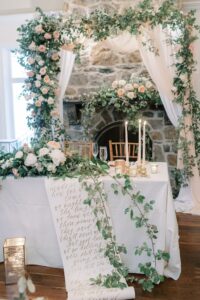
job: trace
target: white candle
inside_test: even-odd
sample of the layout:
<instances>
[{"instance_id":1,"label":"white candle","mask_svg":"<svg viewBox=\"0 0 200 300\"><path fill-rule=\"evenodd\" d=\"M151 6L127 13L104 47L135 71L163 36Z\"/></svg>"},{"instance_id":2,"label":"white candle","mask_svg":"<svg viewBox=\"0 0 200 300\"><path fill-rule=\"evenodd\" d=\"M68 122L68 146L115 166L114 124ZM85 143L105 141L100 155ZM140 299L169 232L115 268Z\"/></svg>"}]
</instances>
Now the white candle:
<instances>
[{"instance_id":1,"label":"white candle","mask_svg":"<svg viewBox=\"0 0 200 300\"><path fill-rule=\"evenodd\" d=\"M143 126L143 166L145 164L146 158L146 121L144 121Z\"/></svg>"},{"instance_id":2,"label":"white candle","mask_svg":"<svg viewBox=\"0 0 200 300\"><path fill-rule=\"evenodd\" d=\"M125 148L126 162L127 166L129 164L129 160L128 145L128 121L125 121Z\"/></svg>"},{"instance_id":3,"label":"white candle","mask_svg":"<svg viewBox=\"0 0 200 300\"><path fill-rule=\"evenodd\" d=\"M138 163L140 166L141 162L141 124L142 120L140 118L139 120L139 126L138 141L138 145L139 143L138 148Z\"/></svg>"}]
</instances>

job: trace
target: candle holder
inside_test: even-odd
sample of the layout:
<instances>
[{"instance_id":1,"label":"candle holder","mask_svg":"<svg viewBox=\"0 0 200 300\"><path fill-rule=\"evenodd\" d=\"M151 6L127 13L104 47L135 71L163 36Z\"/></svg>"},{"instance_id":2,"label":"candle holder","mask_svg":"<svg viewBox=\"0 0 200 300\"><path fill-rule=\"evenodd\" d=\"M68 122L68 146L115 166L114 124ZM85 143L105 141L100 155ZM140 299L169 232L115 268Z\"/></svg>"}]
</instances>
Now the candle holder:
<instances>
[{"instance_id":1,"label":"candle holder","mask_svg":"<svg viewBox=\"0 0 200 300\"><path fill-rule=\"evenodd\" d=\"M147 169L145 165L144 164L140 164L140 166L138 163L137 168L137 175L143 177L147 177L148 176L147 171Z\"/></svg>"},{"instance_id":2,"label":"candle holder","mask_svg":"<svg viewBox=\"0 0 200 300\"><path fill-rule=\"evenodd\" d=\"M150 167L151 169L151 173L153 174L157 174L158 172L158 164L156 163L151 163Z\"/></svg>"},{"instance_id":3,"label":"candle holder","mask_svg":"<svg viewBox=\"0 0 200 300\"><path fill-rule=\"evenodd\" d=\"M132 166L132 164L129 168L129 176L134 177L138 176L137 175L137 170L136 166Z\"/></svg>"},{"instance_id":4,"label":"candle holder","mask_svg":"<svg viewBox=\"0 0 200 300\"><path fill-rule=\"evenodd\" d=\"M5 283L7 284L11 284L16 283L21 276L24 275L25 271L25 238L10 238L5 240L3 248L4 257L5 275Z\"/></svg>"},{"instance_id":5,"label":"candle holder","mask_svg":"<svg viewBox=\"0 0 200 300\"><path fill-rule=\"evenodd\" d=\"M124 174L126 169L126 167L125 160L121 159L117 159L116 161L115 159L115 169L116 173L120 174Z\"/></svg>"}]
</instances>

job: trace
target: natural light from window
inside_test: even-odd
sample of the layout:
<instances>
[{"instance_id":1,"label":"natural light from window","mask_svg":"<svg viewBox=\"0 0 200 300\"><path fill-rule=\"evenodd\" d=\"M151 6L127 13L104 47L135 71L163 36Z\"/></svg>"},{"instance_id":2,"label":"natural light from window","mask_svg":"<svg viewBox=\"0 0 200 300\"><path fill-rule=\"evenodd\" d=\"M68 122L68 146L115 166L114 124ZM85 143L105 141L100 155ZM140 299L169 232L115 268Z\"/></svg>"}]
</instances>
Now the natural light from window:
<instances>
[{"instance_id":1,"label":"natural light from window","mask_svg":"<svg viewBox=\"0 0 200 300\"><path fill-rule=\"evenodd\" d=\"M27 125L27 112L26 108L27 104L25 99L24 97L20 95L22 91L23 84L26 77L26 73L23 67L21 67L21 66L17 60L17 57L15 53L11 53L11 78L12 90L13 102L14 120L15 138L23 142L24 141L29 141L26 139L30 138L31 132Z\"/></svg>"}]
</instances>

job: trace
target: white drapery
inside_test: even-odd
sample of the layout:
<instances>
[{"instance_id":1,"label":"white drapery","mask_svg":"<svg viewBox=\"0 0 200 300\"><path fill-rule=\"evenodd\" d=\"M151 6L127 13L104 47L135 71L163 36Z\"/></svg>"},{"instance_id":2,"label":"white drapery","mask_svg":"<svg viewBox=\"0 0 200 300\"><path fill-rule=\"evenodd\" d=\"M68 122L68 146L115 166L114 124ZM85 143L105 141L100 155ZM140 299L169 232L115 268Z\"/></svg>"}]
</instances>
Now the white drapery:
<instances>
[{"instance_id":1,"label":"white drapery","mask_svg":"<svg viewBox=\"0 0 200 300\"><path fill-rule=\"evenodd\" d=\"M142 35L138 36L138 41L140 53L142 57L144 63L152 79L156 85L163 103L165 109L170 120L175 127L179 126L178 125L178 120L181 115L181 107L177 103L173 102L174 96L172 92L173 84L174 73L173 60L173 51L172 46L166 43L167 36L160 25L152 29L147 27L143 28L143 31ZM158 49L159 55L155 55L155 52L149 50L148 47L149 40L152 40L153 44L152 46ZM148 45L144 46L145 41Z\"/></svg>"},{"instance_id":2,"label":"white drapery","mask_svg":"<svg viewBox=\"0 0 200 300\"><path fill-rule=\"evenodd\" d=\"M161 26L158 26L153 29L146 27L142 27L142 34L138 38L139 49L145 65L152 79L157 87L164 106L167 114L173 125L176 127L178 126L178 120L181 115L181 107L173 101L173 95L172 91L173 87L174 69L173 65L174 49L170 44L166 42L167 36L166 30L163 30ZM189 183L189 188L182 187L181 192L177 200L181 202L183 210L188 210L188 203L191 203L190 209L192 208L191 212L195 214L200 214L200 180L197 163L195 161L195 165L192 167L193 177L190 178ZM189 155L195 156L194 137L192 132L186 134L185 139L192 142L189 147ZM152 46L158 49L159 55L156 55L155 52L149 51L148 46L148 40L152 40L153 44ZM185 123L190 126L192 123L191 115L183 118ZM178 167L183 168L182 163L179 159L181 153L178 153ZM184 193L188 197L181 198ZM180 133L184 136L186 133ZM147 45L144 43L147 42Z\"/></svg>"},{"instance_id":3,"label":"white drapery","mask_svg":"<svg viewBox=\"0 0 200 300\"><path fill-rule=\"evenodd\" d=\"M61 122L63 123L63 100L66 89L68 85L69 81L72 71L74 64L75 58L75 54L71 51L65 49L61 49L61 54L60 52L61 58L61 71L59 75L59 92L58 101L58 106L60 117Z\"/></svg>"},{"instance_id":4,"label":"white drapery","mask_svg":"<svg viewBox=\"0 0 200 300\"><path fill-rule=\"evenodd\" d=\"M158 26L154 29L146 27L141 28L142 32L142 35L138 36L137 40L129 34L122 34L115 38L108 39L108 45L114 50L120 52L128 52L139 50L145 65L152 79L157 87L168 117L174 126L177 127L179 118L182 114L182 107L173 101L174 96L172 92L173 86L173 81L175 70L173 66L175 49L171 45L166 42L167 34L174 34L171 32L167 32L167 29L163 30L161 26ZM179 195L175 203L178 210L185 211L189 211L195 214L200 214L200 179L197 164L193 168L193 172L194 176L190 179L189 186L181 188ZM198 85L200 69L200 59L198 50L200 45L200 40L197 40L194 44L194 56L197 61L197 69L193 76L194 88L197 94L197 98L200 99L200 85ZM158 49L159 55L155 55L155 52L149 50L147 46L143 46L146 41L148 46L150 39L153 41L153 46ZM190 148L190 154L195 156L194 141L194 135L187 138L193 141L193 143ZM188 124L191 122L191 118L184 121ZM179 168L181 166L179 159L178 160ZM123 42L119 42L122 38Z\"/></svg>"}]
</instances>

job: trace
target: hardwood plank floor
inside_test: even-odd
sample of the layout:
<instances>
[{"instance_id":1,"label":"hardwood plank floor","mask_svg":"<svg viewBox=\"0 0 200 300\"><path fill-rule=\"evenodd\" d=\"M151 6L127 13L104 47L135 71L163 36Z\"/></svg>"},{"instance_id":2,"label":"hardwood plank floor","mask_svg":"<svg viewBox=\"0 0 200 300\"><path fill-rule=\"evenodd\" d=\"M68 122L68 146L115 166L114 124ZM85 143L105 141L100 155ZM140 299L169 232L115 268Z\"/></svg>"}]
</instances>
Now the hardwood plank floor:
<instances>
[{"instance_id":1,"label":"hardwood plank floor","mask_svg":"<svg viewBox=\"0 0 200 300\"><path fill-rule=\"evenodd\" d=\"M200 220L200 216L194 216L187 214L178 213L177 217L179 225L181 257L182 263L182 272L179 280L175 281L171 279L166 279L165 282L156 287L152 293L143 292L140 286L134 285L136 292L136 300L143 300L153 299L162 300L200 300ZM27 269L36 285L36 292L33 297L45 296L49 300L67 300L67 295L65 289L64 274L62 269L56 269L38 266L28 266ZM16 286L5 286L4 279L4 266L2 262L0 265L0 300L7 300L13 299L16 290Z\"/></svg>"}]
</instances>

